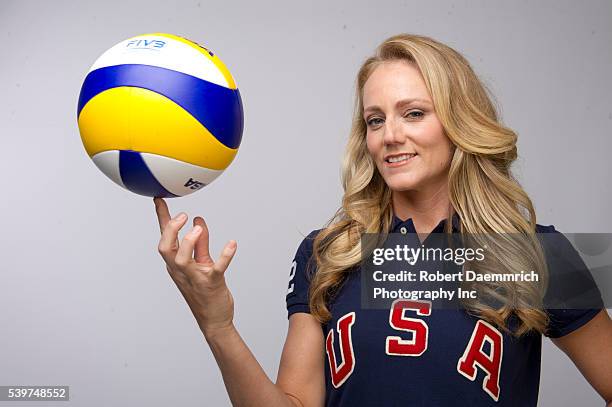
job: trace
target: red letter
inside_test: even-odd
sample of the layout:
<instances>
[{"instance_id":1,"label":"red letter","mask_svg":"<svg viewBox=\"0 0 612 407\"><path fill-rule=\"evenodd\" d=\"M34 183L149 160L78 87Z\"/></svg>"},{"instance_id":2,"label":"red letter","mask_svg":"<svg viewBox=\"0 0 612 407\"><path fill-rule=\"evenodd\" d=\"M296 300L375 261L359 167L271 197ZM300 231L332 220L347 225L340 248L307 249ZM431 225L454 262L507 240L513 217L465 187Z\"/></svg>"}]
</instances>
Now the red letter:
<instances>
[{"instance_id":1,"label":"red letter","mask_svg":"<svg viewBox=\"0 0 612 407\"><path fill-rule=\"evenodd\" d=\"M459 360L457 366L458 372L474 382L476 376L476 364L486 372L486 376L483 382L483 389L496 401L498 401L500 392L499 383L501 364L503 353L503 339L501 334L498 330L488 323L482 320L478 320L468 344L463 355ZM485 340L489 342L490 346L490 355L485 354L482 349Z\"/></svg>"},{"instance_id":2,"label":"red letter","mask_svg":"<svg viewBox=\"0 0 612 407\"><path fill-rule=\"evenodd\" d=\"M337 328L340 338L340 347L342 359L341 365L336 365L336 358L333 345L334 339L334 333L333 329L329 330L326 340L326 350L330 367L332 384L337 388L342 385L354 370L355 362L351 334L351 330L356 318L355 312L351 312L341 317L337 322Z\"/></svg>"},{"instance_id":3,"label":"red letter","mask_svg":"<svg viewBox=\"0 0 612 407\"><path fill-rule=\"evenodd\" d=\"M388 355L409 356L419 356L426 351L428 342L428 326L422 319L408 318L404 317L404 311L408 309L416 311L418 315L422 315L429 316L431 312L431 301L415 301L399 299L393 302L390 312L389 323L394 329L412 332L412 340L405 340L398 336L388 336L386 339L386 352Z\"/></svg>"}]
</instances>

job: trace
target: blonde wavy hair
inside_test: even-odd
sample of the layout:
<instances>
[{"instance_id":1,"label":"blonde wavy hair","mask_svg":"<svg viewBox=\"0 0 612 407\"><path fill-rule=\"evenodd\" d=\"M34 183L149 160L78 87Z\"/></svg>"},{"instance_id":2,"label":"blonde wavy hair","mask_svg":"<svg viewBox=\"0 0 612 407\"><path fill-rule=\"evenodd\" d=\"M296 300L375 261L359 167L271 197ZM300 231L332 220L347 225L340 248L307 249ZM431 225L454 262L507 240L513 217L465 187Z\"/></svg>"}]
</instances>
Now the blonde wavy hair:
<instances>
[{"instance_id":1,"label":"blonde wavy hair","mask_svg":"<svg viewBox=\"0 0 612 407\"><path fill-rule=\"evenodd\" d=\"M549 321L543 306L543 298L548 280L548 272L542 247L535 234L536 216L531 200L510 172L510 166L517 157L517 134L499 122L497 113L487 90L464 57L448 46L426 36L402 34L390 37L378 46L374 55L365 60L357 75L355 105L351 131L342 164L342 183L344 191L342 205L328 221L313 241L313 255L317 267L310 284L309 301L311 313L323 324L331 319L328 303L340 289L345 278L359 266L361 259L361 233L388 233L393 219L391 192L378 170L366 146L366 124L363 118L362 91L365 83L375 68L386 61L403 60L413 64L419 69L433 102L436 114L450 140L455 146L448 175L449 207L448 219L458 213L461 237L469 233L475 244L489 244L495 256L474 268L479 273L507 273L519 270L535 270L539 275L539 284L527 282L478 283L479 299L462 301L467 312L491 323L506 332L518 336L534 331L545 333ZM446 222L445 233L452 234L452 222ZM496 235L492 239L472 234Z\"/></svg>"}]
</instances>

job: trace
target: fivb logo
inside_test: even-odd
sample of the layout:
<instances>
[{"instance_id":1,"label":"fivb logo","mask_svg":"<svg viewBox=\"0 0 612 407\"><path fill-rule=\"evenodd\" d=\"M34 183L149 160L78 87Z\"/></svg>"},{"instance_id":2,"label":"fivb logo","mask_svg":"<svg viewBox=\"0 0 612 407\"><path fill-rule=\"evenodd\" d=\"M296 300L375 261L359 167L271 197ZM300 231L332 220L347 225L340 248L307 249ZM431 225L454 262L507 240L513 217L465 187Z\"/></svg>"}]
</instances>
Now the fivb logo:
<instances>
[{"instance_id":1,"label":"fivb logo","mask_svg":"<svg viewBox=\"0 0 612 407\"><path fill-rule=\"evenodd\" d=\"M135 39L130 41L126 44L126 48L133 49L158 49L162 48L166 45L165 41L154 39Z\"/></svg>"},{"instance_id":2,"label":"fivb logo","mask_svg":"<svg viewBox=\"0 0 612 407\"><path fill-rule=\"evenodd\" d=\"M206 185L206 184L203 183L192 179L191 177L184 185L186 187L190 187L190 189L195 190L199 189Z\"/></svg>"}]
</instances>

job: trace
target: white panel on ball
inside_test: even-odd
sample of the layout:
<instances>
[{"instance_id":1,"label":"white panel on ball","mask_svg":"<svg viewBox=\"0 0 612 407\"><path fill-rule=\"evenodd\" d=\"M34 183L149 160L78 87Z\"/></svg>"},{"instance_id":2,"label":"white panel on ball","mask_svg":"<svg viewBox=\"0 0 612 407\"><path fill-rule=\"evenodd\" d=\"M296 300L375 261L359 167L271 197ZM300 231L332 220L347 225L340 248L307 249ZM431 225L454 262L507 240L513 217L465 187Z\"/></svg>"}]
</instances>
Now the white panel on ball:
<instances>
[{"instance_id":1,"label":"white panel on ball","mask_svg":"<svg viewBox=\"0 0 612 407\"><path fill-rule=\"evenodd\" d=\"M170 158L154 154L146 153L139 153L149 169L156 179L165 189L173 194L180 196L184 196L192 193L209 184L221 174L225 170L215 170L205 168Z\"/></svg>"},{"instance_id":2,"label":"white panel on ball","mask_svg":"<svg viewBox=\"0 0 612 407\"><path fill-rule=\"evenodd\" d=\"M107 151L101 152L93 156L92 159L95 165L106 175L112 180L120 186L127 189L122 181L120 174L119 159L119 155L120 155L118 150Z\"/></svg>"},{"instance_id":3,"label":"white panel on ball","mask_svg":"<svg viewBox=\"0 0 612 407\"><path fill-rule=\"evenodd\" d=\"M89 72L103 67L130 64L139 64L160 67L180 72L229 88L229 84L222 73L208 57L193 47L171 38L153 35L145 35L136 37L120 42L101 55L94 63ZM140 47L135 41L146 40L148 45ZM165 43L161 47L157 47L155 41L159 41Z\"/></svg>"}]
</instances>

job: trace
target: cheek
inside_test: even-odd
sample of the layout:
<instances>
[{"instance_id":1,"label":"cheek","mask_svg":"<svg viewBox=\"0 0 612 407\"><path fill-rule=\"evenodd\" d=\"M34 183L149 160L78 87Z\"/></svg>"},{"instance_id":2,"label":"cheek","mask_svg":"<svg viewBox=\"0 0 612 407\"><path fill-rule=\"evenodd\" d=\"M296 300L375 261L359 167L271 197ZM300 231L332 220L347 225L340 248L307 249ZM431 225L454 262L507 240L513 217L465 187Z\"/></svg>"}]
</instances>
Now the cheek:
<instances>
[{"instance_id":1,"label":"cheek","mask_svg":"<svg viewBox=\"0 0 612 407\"><path fill-rule=\"evenodd\" d=\"M377 154L380 150L380 148L381 148L379 144L374 138L367 135L366 138L366 143L368 151L373 157L375 159Z\"/></svg>"},{"instance_id":2,"label":"cheek","mask_svg":"<svg viewBox=\"0 0 612 407\"><path fill-rule=\"evenodd\" d=\"M421 146L427 161L429 165L438 170L447 168L450 163L451 162L452 143L444 133L444 131L441 125L433 125L429 130L428 128L427 136L423 137Z\"/></svg>"},{"instance_id":3,"label":"cheek","mask_svg":"<svg viewBox=\"0 0 612 407\"><path fill-rule=\"evenodd\" d=\"M442 142L436 146L432 151L431 158L431 164L438 170L443 170L447 168L450 164L451 158L451 151L450 144L446 142Z\"/></svg>"}]
</instances>

